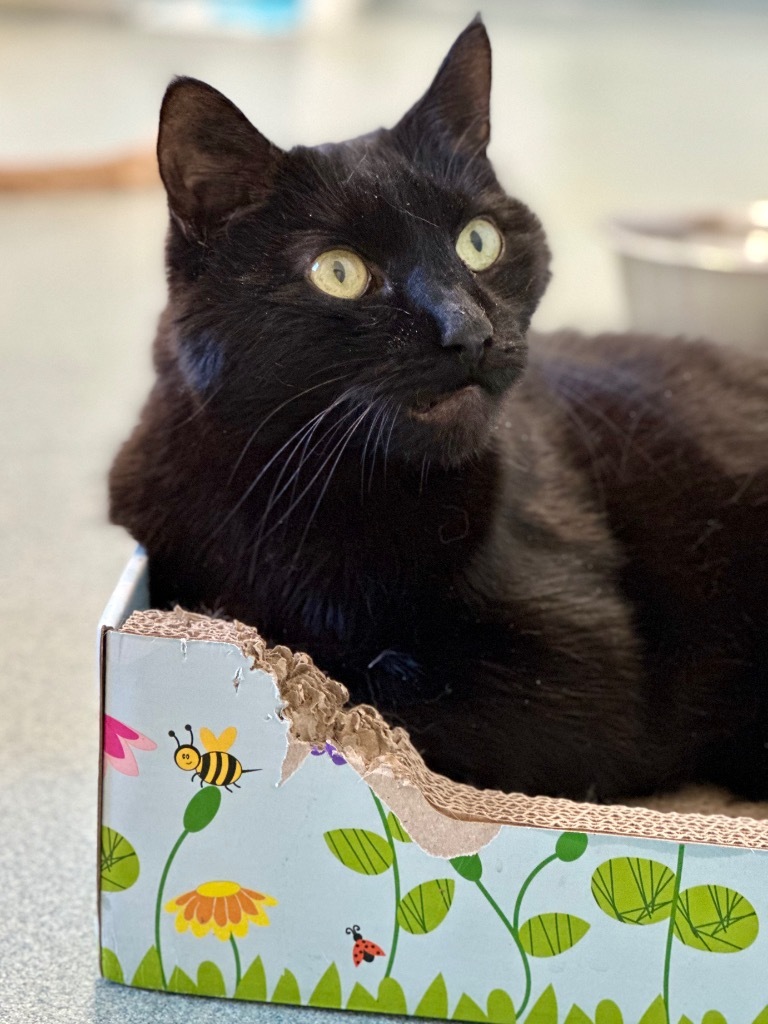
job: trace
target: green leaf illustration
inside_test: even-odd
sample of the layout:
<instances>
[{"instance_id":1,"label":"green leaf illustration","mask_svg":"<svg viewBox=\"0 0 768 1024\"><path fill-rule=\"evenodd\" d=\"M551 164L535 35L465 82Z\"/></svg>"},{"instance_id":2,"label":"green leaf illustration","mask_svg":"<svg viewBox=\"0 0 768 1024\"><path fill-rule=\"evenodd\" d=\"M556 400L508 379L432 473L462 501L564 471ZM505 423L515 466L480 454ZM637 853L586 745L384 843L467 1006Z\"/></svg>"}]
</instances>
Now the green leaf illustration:
<instances>
[{"instance_id":1,"label":"green leaf illustration","mask_svg":"<svg viewBox=\"0 0 768 1024\"><path fill-rule=\"evenodd\" d=\"M668 1020L663 997L658 996L639 1020L638 1024L667 1024Z\"/></svg>"},{"instance_id":2,"label":"green leaf illustration","mask_svg":"<svg viewBox=\"0 0 768 1024\"><path fill-rule=\"evenodd\" d=\"M509 994L501 989L494 989L489 995L487 1001L487 1018L490 1024L516 1024L516 1016L513 1002Z\"/></svg>"},{"instance_id":3,"label":"green leaf illustration","mask_svg":"<svg viewBox=\"0 0 768 1024\"><path fill-rule=\"evenodd\" d=\"M609 860L600 865L593 874L591 883L592 893L600 909L609 916L622 923L644 925L659 922L670 916L675 883L675 874L662 863L646 859L621 857Z\"/></svg>"},{"instance_id":4,"label":"green leaf illustration","mask_svg":"<svg viewBox=\"0 0 768 1024\"><path fill-rule=\"evenodd\" d=\"M101 832L100 859L101 883L101 890L108 892L118 892L126 890L134 884L139 875L139 859L133 847L124 836L110 828L102 825Z\"/></svg>"},{"instance_id":5,"label":"green leaf illustration","mask_svg":"<svg viewBox=\"0 0 768 1024\"><path fill-rule=\"evenodd\" d=\"M758 919L754 908L744 896L732 889L714 885L702 885L687 889L679 894L674 934L686 945L693 948L718 953L732 953L747 949L755 940L758 933Z\"/></svg>"},{"instance_id":6,"label":"green leaf illustration","mask_svg":"<svg viewBox=\"0 0 768 1024\"><path fill-rule=\"evenodd\" d=\"M108 980L123 984L124 980L123 971L117 956L112 950L106 948L102 948L101 953L101 968L103 977Z\"/></svg>"},{"instance_id":7,"label":"green leaf illustration","mask_svg":"<svg viewBox=\"0 0 768 1024\"><path fill-rule=\"evenodd\" d=\"M723 1014L718 1011L712 1010L705 1012L700 1024L729 1024Z\"/></svg>"},{"instance_id":8,"label":"green leaf illustration","mask_svg":"<svg viewBox=\"0 0 768 1024\"><path fill-rule=\"evenodd\" d=\"M753 1024L768 1024L768 1006L766 1006L758 1015L752 1023Z\"/></svg>"},{"instance_id":9,"label":"green leaf illustration","mask_svg":"<svg viewBox=\"0 0 768 1024\"><path fill-rule=\"evenodd\" d=\"M452 1019L457 1020L475 1022L479 1024L485 1024L487 1018L484 1012L475 1001L465 994L462 994L453 1013Z\"/></svg>"},{"instance_id":10,"label":"green leaf illustration","mask_svg":"<svg viewBox=\"0 0 768 1024\"><path fill-rule=\"evenodd\" d=\"M377 1009L376 1000L372 994L360 984L356 983L350 994L347 1004L347 1010L366 1011L374 1011Z\"/></svg>"},{"instance_id":11,"label":"green leaf illustration","mask_svg":"<svg viewBox=\"0 0 768 1024\"><path fill-rule=\"evenodd\" d=\"M183 824L185 831L193 833L201 831L211 823L219 809L221 801L221 790L214 786L206 786L198 791L189 802L184 813Z\"/></svg>"},{"instance_id":12,"label":"green leaf illustration","mask_svg":"<svg viewBox=\"0 0 768 1024\"><path fill-rule=\"evenodd\" d=\"M403 827L401 823L394 813L390 812L387 816L387 822L391 833L394 839L403 843L411 843L412 839Z\"/></svg>"},{"instance_id":13,"label":"green leaf illustration","mask_svg":"<svg viewBox=\"0 0 768 1024\"><path fill-rule=\"evenodd\" d=\"M263 1002L267 1000L267 985L265 971L261 957L257 956L244 973L235 993L235 998L246 1000Z\"/></svg>"},{"instance_id":14,"label":"green leaf illustration","mask_svg":"<svg viewBox=\"0 0 768 1024\"><path fill-rule=\"evenodd\" d=\"M401 1015L407 1015L407 1002L401 985L394 979L390 977L385 977L380 982L378 991L377 1008L380 1012L384 1012Z\"/></svg>"},{"instance_id":15,"label":"green leaf illustration","mask_svg":"<svg viewBox=\"0 0 768 1024\"><path fill-rule=\"evenodd\" d=\"M482 876L482 862L476 853L471 855L461 856L450 859L450 864L459 875L469 881L474 882L479 881Z\"/></svg>"},{"instance_id":16,"label":"green leaf illustration","mask_svg":"<svg viewBox=\"0 0 768 1024\"><path fill-rule=\"evenodd\" d=\"M523 923L519 931L519 937L522 945L526 952L535 957L549 957L558 955L571 948L582 939L589 929L590 925L582 919L573 915L558 913L547 913L535 916Z\"/></svg>"},{"instance_id":17,"label":"green leaf illustration","mask_svg":"<svg viewBox=\"0 0 768 1024\"><path fill-rule=\"evenodd\" d=\"M592 1020L589 1017L580 1007L574 1004L568 1013L563 1024L593 1024Z\"/></svg>"},{"instance_id":18,"label":"green leaf illustration","mask_svg":"<svg viewBox=\"0 0 768 1024\"><path fill-rule=\"evenodd\" d=\"M168 983L168 991L176 993L187 994L196 994L197 988L194 982L179 966L174 968Z\"/></svg>"},{"instance_id":19,"label":"green leaf illustration","mask_svg":"<svg viewBox=\"0 0 768 1024\"><path fill-rule=\"evenodd\" d=\"M442 974L438 974L424 993L414 1012L414 1016L421 1017L444 1019L448 1018L448 995L446 985Z\"/></svg>"},{"instance_id":20,"label":"green leaf illustration","mask_svg":"<svg viewBox=\"0 0 768 1024\"><path fill-rule=\"evenodd\" d=\"M155 989L164 989L160 960L156 948L152 945L143 958L136 971L131 982L131 985L142 988Z\"/></svg>"},{"instance_id":21,"label":"green leaf illustration","mask_svg":"<svg viewBox=\"0 0 768 1024\"><path fill-rule=\"evenodd\" d=\"M623 1024L623 1017L618 1005L611 1000L603 1000L597 1006L595 1012L595 1024Z\"/></svg>"},{"instance_id":22,"label":"green leaf illustration","mask_svg":"<svg viewBox=\"0 0 768 1024\"><path fill-rule=\"evenodd\" d=\"M421 884L410 890L400 901L397 911L397 920L402 928L412 934L427 934L439 926L446 916L452 904L455 887L454 879L436 879Z\"/></svg>"},{"instance_id":23,"label":"green leaf illustration","mask_svg":"<svg viewBox=\"0 0 768 1024\"><path fill-rule=\"evenodd\" d=\"M553 987L550 984L543 992L528 1014L525 1020L525 1024L558 1024L558 1011L556 998Z\"/></svg>"},{"instance_id":24,"label":"green leaf illustration","mask_svg":"<svg viewBox=\"0 0 768 1024\"><path fill-rule=\"evenodd\" d=\"M571 832L566 832L559 837L556 844L555 853L559 860L566 862L571 862L580 858L586 850L588 845L588 837L585 833Z\"/></svg>"},{"instance_id":25,"label":"green leaf illustration","mask_svg":"<svg viewBox=\"0 0 768 1024\"><path fill-rule=\"evenodd\" d=\"M694 1022L686 1015L684 1015L679 1019L678 1024L694 1024Z\"/></svg>"},{"instance_id":26,"label":"green leaf illustration","mask_svg":"<svg viewBox=\"0 0 768 1024\"><path fill-rule=\"evenodd\" d=\"M285 969L282 974L274 991L271 1000L272 1002L295 1005L301 1005L301 998L298 983L291 970Z\"/></svg>"},{"instance_id":27,"label":"green leaf illustration","mask_svg":"<svg viewBox=\"0 0 768 1024\"><path fill-rule=\"evenodd\" d=\"M342 1009L342 993L339 972L335 963L331 963L318 982L309 998L307 1005L318 1008L337 1009Z\"/></svg>"},{"instance_id":28,"label":"green leaf illustration","mask_svg":"<svg viewBox=\"0 0 768 1024\"><path fill-rule=\"evenodd\" d=\"M393 865L393 852L386 839L377 833L363 829L346 828L324 832L325 842L335 857L348 868L365 875L376 875L384 873Z\"/></svg>"},{"instance_id":29,"label":"green leaf illustration","mask_svg":"<svg viewBox=\"0 0 768 1024\"><path fill-rule=\"evenodd\" d=\"M211 961L204 961L199 965L197 975L197 990L200 995L222 997L226 996L226 989L224 979L221 970L216 964Z\"/></svg>"}]
</instances>

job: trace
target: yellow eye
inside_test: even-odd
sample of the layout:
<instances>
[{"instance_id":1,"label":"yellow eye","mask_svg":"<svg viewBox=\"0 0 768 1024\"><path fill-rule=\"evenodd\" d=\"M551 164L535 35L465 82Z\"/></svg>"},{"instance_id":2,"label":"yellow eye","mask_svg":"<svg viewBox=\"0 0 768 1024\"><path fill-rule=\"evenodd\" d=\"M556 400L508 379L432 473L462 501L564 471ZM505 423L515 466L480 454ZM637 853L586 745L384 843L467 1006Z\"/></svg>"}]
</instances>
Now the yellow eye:
<instances>
[{"instance_id":1,"label":"yellow eye","mask_svg":"<svg viewBox=\"0 0 768 1024\"><path fill-rule=\"evenodd\" d=\"M488 268L498 260L502 250L502 237L495 225L485 218L474 218L462 230L458 237L456 244L456 251L464 263L471 269L475 271L482 271Z\"/></svg>"},{"instance_id":2,"label":"yellow eye","mask_svg":"<svg viewBox=\"0 0 768 1024\"><path fill-rule=\"evenodd\" d=\"M355 299L364 294L370 281L370 275L366 266L362 259L352 251L343 249L333 249L320 254L313 263L310 272L310 280L320 290L336 298Z\"/></svg>"}]
</instances>

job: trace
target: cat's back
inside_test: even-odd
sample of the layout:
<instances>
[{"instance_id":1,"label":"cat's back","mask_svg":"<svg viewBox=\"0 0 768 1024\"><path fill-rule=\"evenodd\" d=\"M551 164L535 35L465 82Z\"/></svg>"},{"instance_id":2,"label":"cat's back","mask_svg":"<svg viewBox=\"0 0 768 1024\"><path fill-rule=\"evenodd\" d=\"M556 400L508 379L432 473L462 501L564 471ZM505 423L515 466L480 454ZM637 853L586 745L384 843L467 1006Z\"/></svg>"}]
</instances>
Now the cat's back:
<instances>
[{"instance_id":1,"label":"cat's back","mask_svg":"<svg viewBox=\"0 0 768 1024\"><path fill-rule=\"evenodd\" d=\"M548 430L564 457L586 480L592 502L619 547L621 560L620 587L630 600L655 676L670 680L697 675L710 700L720 700L716 682L763 675L768 665L768 360L710 343L608 334L588 339L573 333L532 339L530 371L523 396L554 429Z\"/></svg>"},{"instance_id":2,"label":"cat's back","mask_svg":"<svg viewBox=\"0 0 768 1024\"><path fill-rule=\"evenodd\" d=\"M538 403L566 422L575 455L589 465L595 480L610 481L614 488L630 487L671 495L725 478L734 482L731 504L741 505L748 489L762 485L763 493L753 495L759 506L768 503L768 338L765 358L708 342L625 334L602 334L589 338L571 331L532 337L530 367L526 385Z\"/></svg>"}]
</instances>

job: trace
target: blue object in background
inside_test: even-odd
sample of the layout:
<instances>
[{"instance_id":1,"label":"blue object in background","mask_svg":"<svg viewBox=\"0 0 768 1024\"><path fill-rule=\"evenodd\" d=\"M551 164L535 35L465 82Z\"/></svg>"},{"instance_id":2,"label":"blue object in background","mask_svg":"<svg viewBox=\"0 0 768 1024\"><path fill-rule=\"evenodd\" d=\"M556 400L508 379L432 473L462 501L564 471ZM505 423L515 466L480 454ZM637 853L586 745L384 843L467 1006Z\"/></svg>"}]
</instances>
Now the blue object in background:
<instances>
[{"instance_id":1,"label":"blue object in background","mask_svg":"<svg viewBox=\"0 0 768 1024\"><path fill-rule=\"evenodd\" d=\"M142 0L133 9L133 13L141 23L153 29L164 29L174 31L212 32L221 31L228 33L281 34L297 30L307 14L307 0Z\"/></svg>"},{"instance_id":2,"label":"blue object in background","mask_svg":"<svg viewBox=\"0 0 768 1024\"><path fill-rule=\"evenodd\" d=\"M239 28L273 32L282 32L296 28L300 22L302 5L301 0L207 0L206 7L210 9L211 24L229 28Z\"/></svg>"}]
</instances>

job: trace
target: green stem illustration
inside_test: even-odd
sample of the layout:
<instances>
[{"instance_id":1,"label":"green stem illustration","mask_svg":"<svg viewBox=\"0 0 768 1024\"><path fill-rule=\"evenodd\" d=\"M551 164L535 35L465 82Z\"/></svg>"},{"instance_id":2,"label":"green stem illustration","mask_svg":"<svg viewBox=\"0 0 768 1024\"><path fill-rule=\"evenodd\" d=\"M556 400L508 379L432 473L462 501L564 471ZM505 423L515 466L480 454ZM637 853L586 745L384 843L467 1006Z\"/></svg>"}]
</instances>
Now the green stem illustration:
<instances>
[{"instance_id":1,"label":"green stem illustration","mask_svg":"<svg viewBox=\"0 0 768 1024\"><path fill-rule=\"evenodd\" d=\"M535 866L525 879L518 893L511 922L482 882L483 866L479 854L460 855L450 860L451 865L460 876L476 885L512 937L521 959L525 976L525 988L520 1004L515 1010L515 1015L518 1020L527 1007L531 996L532 986L532 976L529 955L551 956L564 952L579 941L589 928L588 923L570 914L553 914L537 915L523 925L523 938L521 934L520 918L523 900L534 879L550 864L556 861L568 863L578 860L584 853L588 844L588 837L585 833L563 832L557 840L554 854L548 856ZM543 940L548 948L547 952L537 951L536 935ZM553 924L555 937L554 943L547 930L547 923ZM561 939L559 932L560 923L567 932Z\"/></svg>"},{"instance_id":2,"label":"green stem illustration","mask_svg":"<svg viewBox=\"0 0 768 1024\"><path fill-rule=\"evenodd\" d=\"M480 879L476 879L475 884L498 916L513 939L520 955L523 965L525 976L525 988L523 997L519 1006L515 1008L516 1017L520 1018L526 1007L530 998L532 981L531 972L528 956L521 943L516 925L511 923L500 907ZM520 906L516 905L515 912L519 911Z\"/></svg>"},{"instance_id":3,"label":"green stem illustration","mask_svg":"<svg viewBox=\"0 0 768 1024\"><path fill-rule=\"evenodd\" d=\"M241 981L242 974L241 967L241 962L238 948L234 939L234 935L230 934L230 941L233 951L235 963L235 993L236 993Z\"/></svg>"},{"instance_id":4,"label":"green stem illustration","mask_svg":"<svg viewBox=\"0 0 768 1024\"><path fill-rule=\"evenodd\" d=\"M185 829L175 844L165 864L159 883L155 911L155 941L163 989L167 991L167 982L162 958L161 941L161 918L163 893L168 874L173 861L185 838L190 834L189 830Z\"/></svg>"},{"instance_id":5,"label":"green stem illustration","mask_svg":"<svg viewBox=\"0 0 768 1024\"><path fill-rule=\"evenodd\" d=\"M526 894L529 887L538 874L547 866L554 861L559 859L558 855L555 853L542 860L529 874L523 883L516 900L513 915L513 926L516 933L519 932L519 921L523 899Z\"/></svg>"},{"instance_id":6,"label":"green stem illustration","mask_svg":"<svg viewBox=\"0 0 768 1024\"><path fill-rule=\"evenodd\" d=\"M371 794L380 816L385 834L392 853L392 867L394 883L395 905L394 926L387 965L384 977L390 977L394 964L398 943L400 928L398 913L401 898L399 869L395 844L385 811L379 799L371 788Z\"/></svg>"},{"instance_id":7,"label":"green stem illustration","mask_svg":"<svg viewBox=\"0 0 768 1024\"><path fill-rule=\"evenodd\" d=\"M677 864L675 878L667 936L664 966L663 987L663 999L667 1024L671 1024L669 991L671 960L677 908L681 884L681 879L685 849L684 845L680 844L678 850Z\"/></svg>"}]
</instances>

